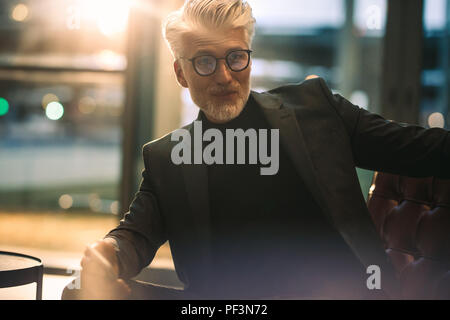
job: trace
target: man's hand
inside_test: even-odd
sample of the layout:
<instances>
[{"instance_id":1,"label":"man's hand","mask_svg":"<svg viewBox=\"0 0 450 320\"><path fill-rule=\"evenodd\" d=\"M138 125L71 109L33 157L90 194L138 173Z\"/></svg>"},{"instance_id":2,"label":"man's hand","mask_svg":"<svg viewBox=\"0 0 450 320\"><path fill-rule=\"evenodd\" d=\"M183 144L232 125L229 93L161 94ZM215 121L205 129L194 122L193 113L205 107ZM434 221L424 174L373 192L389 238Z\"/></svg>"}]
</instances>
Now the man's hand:
<instances>
[{"instance_id":1,"label":"man's hand","mask_svg":"<svg viewBox=\"0 0 450 320\"><path fill-rule=\"evenodd\" d=\"M85 250L84 255L81 261L82 272L81 273L81 285L82 299L125 299L130 295L131 291L128 285L123 280L118 278L119 269L118 262L114 246L110 243L104 240L100 240L91 245ZM102 257L98 257L95 253L96 250ZM110 263L109 268L104 262Z\"/></svg>"}]
</instances>

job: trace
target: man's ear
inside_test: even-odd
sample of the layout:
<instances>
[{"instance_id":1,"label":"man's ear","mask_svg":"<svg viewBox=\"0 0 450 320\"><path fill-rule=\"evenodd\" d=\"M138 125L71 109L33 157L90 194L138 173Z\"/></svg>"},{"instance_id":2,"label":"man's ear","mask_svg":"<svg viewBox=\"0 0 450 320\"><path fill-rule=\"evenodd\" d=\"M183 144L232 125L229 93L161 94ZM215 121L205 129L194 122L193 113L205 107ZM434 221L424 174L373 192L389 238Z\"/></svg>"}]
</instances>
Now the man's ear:
<instances>
[{"instance_id":1,"label":"man's ear","mask_svg":"<svg viewBox=\"0 0 450 320\"><path fill-rule=\"evenodd\" d=\"M183 87L186 88L188 88L188 84L184 76L184 74L180 64L179 60L175 60L174 65L174 69L177 79L178 83Z\"/></svg>"}]
</instances>

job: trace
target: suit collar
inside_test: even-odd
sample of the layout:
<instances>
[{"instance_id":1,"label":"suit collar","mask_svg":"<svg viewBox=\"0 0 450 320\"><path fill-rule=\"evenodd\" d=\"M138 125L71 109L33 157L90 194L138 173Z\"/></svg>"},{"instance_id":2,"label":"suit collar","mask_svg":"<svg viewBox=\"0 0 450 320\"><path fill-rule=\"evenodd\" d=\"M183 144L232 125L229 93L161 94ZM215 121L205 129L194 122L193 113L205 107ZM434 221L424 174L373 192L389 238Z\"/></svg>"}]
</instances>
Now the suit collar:
<instances>
[{"instance_id":1,"label":"suit collar","mask_svg":"<svg viewBox=\"0 0 450 320\"><path fill-rule=\"evenodd\" d=\"M280 98L273 94L266 92L259 93L259 92L254 91L250 91L250 94L254 99L259 106L264 109L279 110L281 107L283 102ZM197 117L195 121L201 121L202 119L201 110L199 110ZM191 125L192 127L192 122Z\"/></svg>"},{"instance_id":2,"label":"suit collar","mask_svg":"<svg viewBox=\"0 0 450 320\"><path fill-rule=\"evenodd\" d=\"M297 172L306 185L316 202L321 208L326 217L333 226L334 224L332 213L326 205L327 202L320 184L318 178L317 170L311 158L310 151L305 139L304 134L297 120L294 108L290 108L287 104L282 104L278 109L272 108L277 104L270 102L267 107L262 105L262 110L268 122L273 129L279 129L280 137L280 144L289 156Z\"/></svg>"},{"instance_id":3,"label":"suit collar","mask_svg":"<svg viewBox=\"0 0 450 320\"><path fill-rule=\"evenodd\" d=\"M264 109L270 109L277 110L281 108L282 104L282 100L276 96L267 92L259 93L255 91L251 91L251 95L260 106Z\"/></svg>"}]
</instances>

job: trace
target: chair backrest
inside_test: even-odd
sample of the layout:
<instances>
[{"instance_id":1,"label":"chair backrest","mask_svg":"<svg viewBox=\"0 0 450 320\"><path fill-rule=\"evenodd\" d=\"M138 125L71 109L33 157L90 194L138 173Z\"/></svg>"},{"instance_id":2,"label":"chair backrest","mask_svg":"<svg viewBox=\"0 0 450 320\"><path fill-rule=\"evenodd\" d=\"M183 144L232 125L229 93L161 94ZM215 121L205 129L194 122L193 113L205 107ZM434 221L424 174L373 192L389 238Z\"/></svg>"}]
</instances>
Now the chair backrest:
<instances>
[{"instance_id":1,"label":"chair backrest","mask_svg":"<svg viewBox=\"0 0 450 320\"><path fill-rule=\"evenodd\" d=\"M386 252L391 258L402 282L403 296L408 299L450 299L450 180L444 180L436 178L412 178L378 172L374 176L367 203L368 207L377 230L385 245Z\"/></svg>"}]
</instances>

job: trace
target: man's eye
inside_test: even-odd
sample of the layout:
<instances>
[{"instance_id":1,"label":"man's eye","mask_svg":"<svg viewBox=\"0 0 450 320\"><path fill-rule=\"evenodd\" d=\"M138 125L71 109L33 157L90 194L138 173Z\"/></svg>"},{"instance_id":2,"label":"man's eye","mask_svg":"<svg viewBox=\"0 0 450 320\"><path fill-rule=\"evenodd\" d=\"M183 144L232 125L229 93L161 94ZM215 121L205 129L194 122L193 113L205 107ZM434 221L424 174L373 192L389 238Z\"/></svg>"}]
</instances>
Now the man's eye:
<instances>
[{"instance_id":1,"label":"man's eye","mask_svg":"<svg viewBox=\"0 0 450 320\"><path fill-rule=\"evenodd\" d=\"M197 59L197 63L201 65L211 64L212 63L212 59L209 57L202 57Z\"/></svg>"},{"instance_id":2,"label":"man's eye","mask_svg":"<svg viewBox=\"0 0 450 320\"><path fill-rule=\"evenodd\" d=\"M232 61L240 60L245 59L245 54L243 53L232 53L229 58Z\"/></svg>"}]
</instances>

